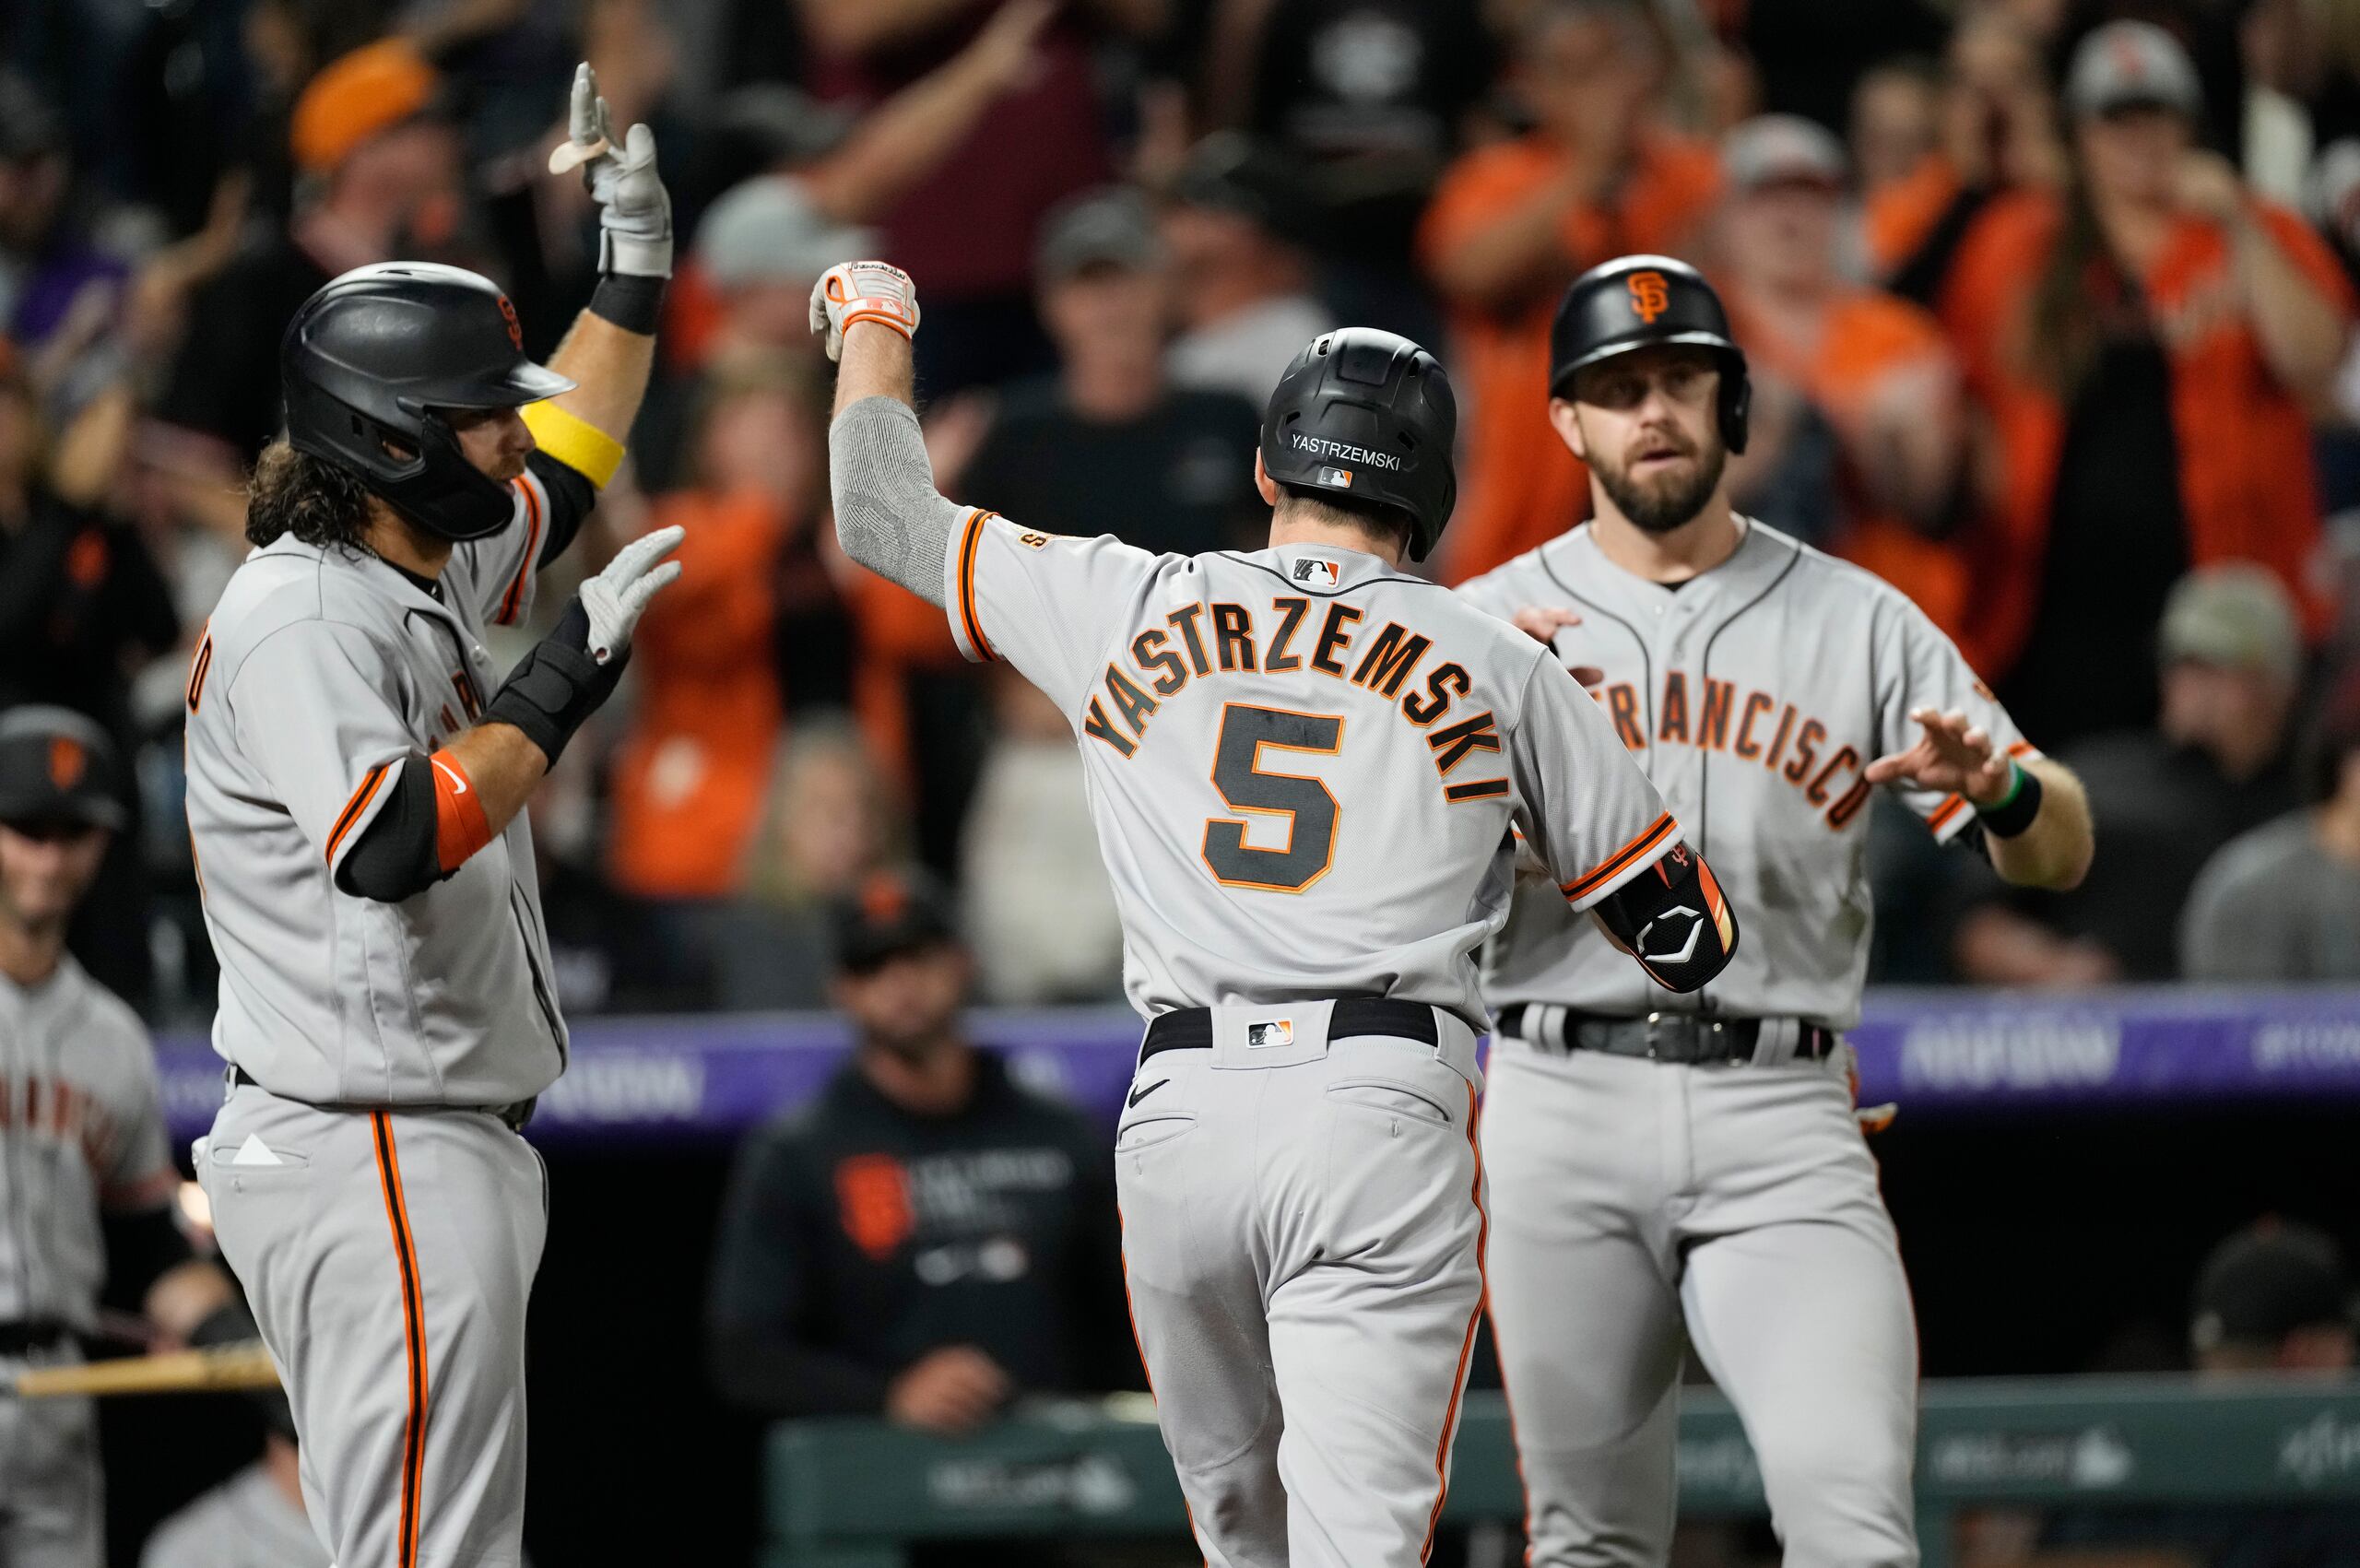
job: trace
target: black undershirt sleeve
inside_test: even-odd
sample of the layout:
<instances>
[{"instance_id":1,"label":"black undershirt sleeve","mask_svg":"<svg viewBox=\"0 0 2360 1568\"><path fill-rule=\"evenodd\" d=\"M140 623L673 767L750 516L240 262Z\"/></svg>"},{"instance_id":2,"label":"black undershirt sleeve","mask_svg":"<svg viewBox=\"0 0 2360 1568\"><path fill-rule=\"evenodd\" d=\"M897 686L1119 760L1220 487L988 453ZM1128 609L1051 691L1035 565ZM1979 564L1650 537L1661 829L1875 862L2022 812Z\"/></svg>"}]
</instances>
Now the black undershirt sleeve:
<instances>
[{"instance_id":1,"label":"black undershirt sleeve","mask_svg":"<svg viewBox=\"0 0 2360 1568\"><path fill-rule=\"evenodd\" d=\"M344 892L383 902L399 902L425 890L442 878L437 847L436 804L431 765L422 755L411 754L397 779L392 795L345 855L336 871L336 884Z\"/></svg>"},{"instance_id":2,"label":"black undershirt sleeve","mask_svg":"<svg viewBox=\"0 0 2360 1568\"><path fill-rule=\"evenodd\" d=\"M597 489L586 476L537 448L526 457L527 467L542 483L550 499L550 517L536 566L547 567L569 547L597 503Z\"/></svg>"}]
</instances>

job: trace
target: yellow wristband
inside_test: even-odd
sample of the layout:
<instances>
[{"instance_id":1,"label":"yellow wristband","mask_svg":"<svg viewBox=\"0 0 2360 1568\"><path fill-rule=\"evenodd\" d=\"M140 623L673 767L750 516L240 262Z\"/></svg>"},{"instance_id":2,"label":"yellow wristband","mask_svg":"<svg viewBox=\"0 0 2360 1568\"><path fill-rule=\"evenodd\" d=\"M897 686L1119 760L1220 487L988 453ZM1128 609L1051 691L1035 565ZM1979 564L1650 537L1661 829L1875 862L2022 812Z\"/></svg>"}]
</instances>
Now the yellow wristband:
<instances>
[{"instance_id":1,"label":"yellow wristband","mask_svg":"<svg viewBox=\"0 0 2360 1568\"><path fill-rule=\"evenodd\" d=\"M625 448L620 441L549 400L523 406L519 413L539 447L555 459L578 471L601 489L611 480L624 455Z\"/></svg>"}]
</instances>

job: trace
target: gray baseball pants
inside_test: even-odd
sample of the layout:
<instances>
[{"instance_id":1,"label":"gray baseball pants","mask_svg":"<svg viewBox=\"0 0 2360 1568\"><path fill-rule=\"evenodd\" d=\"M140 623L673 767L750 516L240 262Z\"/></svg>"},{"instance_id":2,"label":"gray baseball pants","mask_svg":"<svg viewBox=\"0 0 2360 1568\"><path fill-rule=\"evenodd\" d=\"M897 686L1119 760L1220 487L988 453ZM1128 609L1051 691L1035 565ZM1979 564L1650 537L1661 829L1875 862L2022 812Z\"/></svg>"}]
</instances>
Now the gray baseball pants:
<instances>
[{"instance_id":1,"label":"gray baseball pants","mask_svg":"<svg viewBox=\"0 0 2360 1568\"><path fill-rule=\"evenodd\" d=\"M300 1437L303 1488L308 1514L338 1568L518 1568L525 1501L525 1312L547 1232L547 1179L539 1157L523 1138L490 1113L460 1110L362 1110L313 1107L246 1085L230 1093L196 1157L224 1256L241 1280L288 1391Z\"/></svg>"},{"instance_id":2,"label":"gray baseball pants","mask_svg":"<svg viewBox=\"0 0 2360 1568\"><path fill-rule=\"evenodd\" d=\"M1915 1568L1911 1487L1918 1370L1914 1317L1894 1231L1852 1104L1847 1054L1775 1066L1684 1066L1580 1051L1564 1055L1510 1040L1495 1045L1482 1126L1483 1153L1493 1188L1490 1305L1527 1491L1532 1568L1661 1568L1670 1548L1677 1501L1674 1459L1683 1335L1736 1408L1758 1460L1788 1568Z\"/></svg>"},{"instance_id":3,"label":"gray baseball pants","mask_svg":"<svg viewBox=\"0 0 2360 1568\"><path fill-rule=\"evenodd\" d=\"M100 1568L105 1561L103 1498L95 1405L85 1398L0 1399L0 1568ZM0 1360L0 1374L79 1362L84 1358L77 1348L63 1347Z\"/></svg>"},{"instance_id":4,"label":"gray baseball pants","mask_svg":"<svg viewBox=\"0 0 2360 1568\"><path fill-rule=\"evenodd\" d=\"M1439 1045L1374 1035L1328 1042L1325 1002L1276 1008L1216 1008L1213 1047L1163 1052L1142 1062L1116 1138L1117 1186L1134 1325L1170 1450L1209 1568L1414 1568L1432 1550L1482 1291L1483 1177L1473 1134L1479 1079L1470 1031L1444 1017ZM1249 1045L1251 1024L1286 1014L1286 1043Z\"/></svg>"}]
</instances>

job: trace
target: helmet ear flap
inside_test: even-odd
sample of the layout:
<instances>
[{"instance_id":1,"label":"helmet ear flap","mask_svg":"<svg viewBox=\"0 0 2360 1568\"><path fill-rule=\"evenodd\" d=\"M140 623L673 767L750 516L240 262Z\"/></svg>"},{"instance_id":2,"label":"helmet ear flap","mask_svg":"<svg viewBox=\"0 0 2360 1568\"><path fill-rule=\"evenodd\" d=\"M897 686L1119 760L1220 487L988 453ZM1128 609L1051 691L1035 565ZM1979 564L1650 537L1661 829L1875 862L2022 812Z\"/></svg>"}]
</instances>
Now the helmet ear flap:
<instances>
[{"instance_id":1,"label":"helmet ear flap","mask_svg":"<svg viewBox=\"0 0 2360 1568\"><path fill-rule=\"evenodd\" d=\"M1749 435L1751 391L1750 376L1742 360L1734 355L1724 354L1722 358L1721 380L1718 391L1717 420L1723 444L1731 455L1741 454L1745 450Z\"/></svg>"}]
</instances>

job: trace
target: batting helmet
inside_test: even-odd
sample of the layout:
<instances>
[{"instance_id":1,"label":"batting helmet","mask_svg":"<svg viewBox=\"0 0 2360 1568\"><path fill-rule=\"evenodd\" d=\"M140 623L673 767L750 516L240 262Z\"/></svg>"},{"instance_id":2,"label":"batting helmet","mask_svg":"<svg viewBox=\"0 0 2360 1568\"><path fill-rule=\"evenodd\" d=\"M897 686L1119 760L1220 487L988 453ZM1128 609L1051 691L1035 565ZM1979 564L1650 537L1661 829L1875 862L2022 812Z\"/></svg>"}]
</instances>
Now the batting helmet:
<instances>
[{"instance_id":1,"label":"batting helmet","mask_svg":"<svg viewBox=\"0 0 2360 1568\"><path fill-rule=\"evenodd\" d=\"M14 823L71 821L114 830L124 827L127 814L122 802L123 781L116 748L105 732L87 716L61 706L23 705L0 713L0 821Z\"/></svg>"},{"instance_id":2,"label":"batting helmet","mask_svg":"<svg viewBox=\"0 0 2360 1568\"><path fill-rule=\"evenodd\" d=\"M1400 510L1411 519L1409 556L1422 560L1434 546L1455 506L1454 445L1457 416L1455 396L1441 365L1417 344L1393 334L1371 328L1345 328L1322 336L1300 352L1280 378L1267 406L1259 445L1266 471L1278 483L1339 493Z\"/></svg>"},{"instance_id":3,"label":"batting helmet","mask_svg":"<svg viewBox=\"0 0 2360 1568\"><path fill-rule=\"evenodd\" d=\"M1750 385L1744 355L1733 339L1725 308L1716 291L1693 267L1669 257L1638 253L1605 263L1582 275L1568 287L1552 324L1551 395L1566 396L1575 373L1592 363L1652 344L1695 345L1713 349L1722 370L1717 413L1721 438L1730 454L1743 453L1748 436Z\"/></svg>"},{"instance_id":4,"label":"batting helmet","mask_svg":"<svg viewBox=\"0 0 2360 1568\"><path fill-rule=\"evenodd\" d=\"M460 268L429 263L394 262L358 268L325 284L297 311L282 339L281 360L289 442L295 449L349 469L404 517L436 535L454 541L483 537L504 526L513 513L512 493L471 465L439 410L511 407L557 395L577 383L527 359L516 313L507 297L487 278Z\"/></svg>"}]
</instances>

